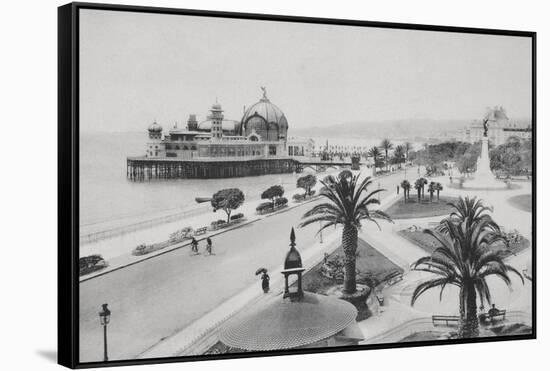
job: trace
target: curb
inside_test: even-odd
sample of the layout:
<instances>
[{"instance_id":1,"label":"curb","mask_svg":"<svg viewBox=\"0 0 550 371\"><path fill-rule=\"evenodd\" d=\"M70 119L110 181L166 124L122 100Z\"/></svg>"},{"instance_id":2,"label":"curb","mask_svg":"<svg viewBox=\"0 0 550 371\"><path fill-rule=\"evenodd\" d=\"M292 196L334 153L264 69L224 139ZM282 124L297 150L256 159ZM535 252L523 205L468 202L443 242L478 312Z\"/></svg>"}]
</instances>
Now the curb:
<instances>
[{"instance_id":1,"label":"curb","mask_svg":"<svg viewBox=\"0 0 550 371\"><path fill-rule=\"evenodd\" d=\"M103 271L99 271L95 274L93 273L83 276L79 280L79 284L90 280L122 269L145 261L153 258L185 247L190 245L190 242L175 243L169 247L155 251L149 254L143 255L143 258ZM243 223L238 224L228 228L212 232L211 234L207 234L203 237L196 241L202 241L209 237L211 237L243 227L253 223L287 211L289 211L295 208L317 200L320 196L317 195L307 200L271 213L256 217Z\"/></svg>"}]
</instances>

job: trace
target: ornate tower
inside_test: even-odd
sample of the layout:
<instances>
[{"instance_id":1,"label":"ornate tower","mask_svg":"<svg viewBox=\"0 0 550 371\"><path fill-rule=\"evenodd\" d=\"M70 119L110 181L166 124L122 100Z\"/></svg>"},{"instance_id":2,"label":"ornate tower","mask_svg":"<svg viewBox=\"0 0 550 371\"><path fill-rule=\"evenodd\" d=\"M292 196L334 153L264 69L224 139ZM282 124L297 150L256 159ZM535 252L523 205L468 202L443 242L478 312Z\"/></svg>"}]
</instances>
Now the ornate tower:
<instances>
[{"instance_id":1,"label":"ornate tower","mask_svg":"<svg viewBox=\"0 0 550 371\"><path fill-rule=\"evenodd\" d=\"M198 123L195 114L190 114L187 123L187 129L190 131L196 131L198 127Z\"/></svg>"},{"instance_id":2,"label":"ornate tower","mask_svg":"<svg viewBox=\"0 0 550 371\"><path fill-rule=\"evenodd\" d=\"M148 133L149 139L154 140L161 140L162 136L162 128L155 120L148 128Z\"/></svg>"},{"instance_id":3,"label":"ornate tower","mask_svg":"<svg viewBox=\"0 0 550 371\"><path fill-rule=\"evenodd\" d=\"M216 103L212 105L210 118L212 122L212 130L211 128L212 139L217 140L221 140L223 133L222 127L223 115L223 111L220 104L216 102Z\"/></svg>"},{"instance_id":4,"label":"ornate tower","mask_svg":"<svg viewBox=\"0 0 550 371\"><path fill-rule=\"evenodd\" d=\"M287 254L285 259L284 266L284 270L280 272L284 275L285 281L285 289L284 293L283 298L289 297L293 301L300 300L303 298L304 294L302 287L302 274L305 270L302 265L301 255L296 248L294 227L292 228L290 236L290 249ZM289 287L289 277L294 275L298 276L296 282L297 287L293 290Z\"/></svg>"}]
</instances>

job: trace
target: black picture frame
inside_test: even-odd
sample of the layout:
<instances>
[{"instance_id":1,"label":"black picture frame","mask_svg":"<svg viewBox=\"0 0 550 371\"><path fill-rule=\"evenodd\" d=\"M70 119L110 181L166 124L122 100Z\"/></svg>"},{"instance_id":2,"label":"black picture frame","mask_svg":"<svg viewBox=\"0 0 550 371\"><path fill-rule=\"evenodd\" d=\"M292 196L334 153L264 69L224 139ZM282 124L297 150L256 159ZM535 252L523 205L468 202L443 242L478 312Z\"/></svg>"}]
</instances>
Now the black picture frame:
<instances>
[{"instance_id":1,"label":"black picture frame","mask_svg":"<svg viewBox=\"0 0 550 371\"><path fill-rule=\"evenodd\" d=\"M536 286L537 282L536 259L536 197L537 193L536 154L537 111L536 66L536 32L397 23L274 15L137 6L90 3L71 3L58 8L58 363L69 368L79 368L181 362L252 357L259 357L298 354L351 351L360 350L474 343L536 339ZM253 20L321 24L459 33L517 36L531 39L532 51L532 116L533 162L532 191L533 196L532 215L532 278L532 334L461 340L430 341L351 346L340 348L299 349L283 351L255 352L239 354L226 354L146 359L119 360L104 362L81 363L78 358L79 350L78 324L79 310L78 250L79 246L79 59L79 10L90 9L118 12L137 12L155 14L187 15L217 18L233 18Z\"/></svg>"}]
</instances>

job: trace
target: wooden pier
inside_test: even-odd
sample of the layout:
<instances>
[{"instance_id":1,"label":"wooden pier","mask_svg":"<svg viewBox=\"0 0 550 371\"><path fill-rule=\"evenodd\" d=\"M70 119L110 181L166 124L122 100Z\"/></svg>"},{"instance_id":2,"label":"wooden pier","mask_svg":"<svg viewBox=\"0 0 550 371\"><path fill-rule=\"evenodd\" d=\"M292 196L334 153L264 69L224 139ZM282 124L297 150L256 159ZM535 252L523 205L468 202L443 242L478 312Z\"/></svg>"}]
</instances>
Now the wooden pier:
<instances>
[{"instance_id":1,"label":"wooden pier","mask_svg":"<svg viewBox=\"0 0 550 371\"><path fill-rule=\"evenodd\" d=\"M136 157L132 158L127 158L127 178L132 180L139 181L154 179L177 179L194 178L203 179L240 177L260 175L300 172L299 163L291 158L249 159L236 159L234 158L226 160L222 159L186 160L165 158L157 158Z\"/></svg>"},{"instance_id":2,"label":"wooden pier","mask_svg":"<svg viewBox=\"0 0 550 371\"><path fill-rule=\"evenodd\" d=\"M287 157L269 158L222 158L194 159L188 160L168 158L127 157L127 178L134 181L142 181L154 179L199 179L222 178L241 177L272 174L293 173L300 173L308 167L316 171L322 171L328 168L349 168L353 163L342 161L324 161L313 159L300 159Z\"/></svg>"}]
</instances>

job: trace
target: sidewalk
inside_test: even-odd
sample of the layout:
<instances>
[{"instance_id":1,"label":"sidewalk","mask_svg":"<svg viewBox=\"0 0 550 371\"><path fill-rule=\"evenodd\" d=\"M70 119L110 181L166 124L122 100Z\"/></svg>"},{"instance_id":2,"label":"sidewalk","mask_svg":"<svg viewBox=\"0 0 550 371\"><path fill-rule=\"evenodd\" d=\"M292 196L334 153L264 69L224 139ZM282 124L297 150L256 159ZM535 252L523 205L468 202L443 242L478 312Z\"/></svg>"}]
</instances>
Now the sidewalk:
<instances>
[{"instance_id":1,"label":"sidewalk","mask_svg":"<svg viewBox=\"0 0 550 371\"><path fill-rule=\"evenodd\" d=\"M190 239L185 241L171 245L163 249L158 250L145 255L133 256L130 251L122 255L109 259L109 266L105 269L85 275L79 277L79 282L83 282L96 277L104 275L122 268L142 262L160 255L168 253L177 249L184 248L190 246ZM212 231L208 231L196 240L202 241L209 237L213 237L236 229L241 228L250 224L277 214L282 213L318 200L319 196L316 196L304 202L292 204L287 207L268 214L260 215L255 215L255 205L253 208L254 215L251 211L252 207L248 207L248 212L250 216L246 221L227 228ZM197 228L206 224L206 218L210 221L214 219L211 214L202 215L202 218L195 218L192 222L178 221L181 226L191 225ZM238 212L246 211L239 209Z\"/></svg>"}]
</instances>

